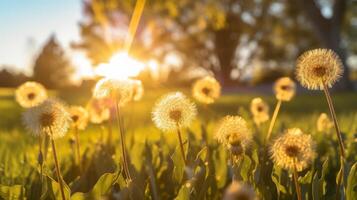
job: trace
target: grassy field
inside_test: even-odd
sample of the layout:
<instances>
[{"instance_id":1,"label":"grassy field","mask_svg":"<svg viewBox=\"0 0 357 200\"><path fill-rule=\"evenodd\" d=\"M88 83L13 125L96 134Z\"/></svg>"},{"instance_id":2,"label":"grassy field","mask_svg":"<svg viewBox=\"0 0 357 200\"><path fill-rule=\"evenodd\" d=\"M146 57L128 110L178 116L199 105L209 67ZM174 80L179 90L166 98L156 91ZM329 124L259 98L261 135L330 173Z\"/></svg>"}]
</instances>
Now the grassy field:
<instances>
[{"instance_id":1,"label":"grassy field","mask_svg":"<svg viewBox=\"0 0 357 200\"><path fill-rule=\"evenodd\" d=\"M199 114L193 125L183 133L189 164L185 171L179 152L176 135L169 133L162 133L151 123L151 110L157 98L167 91L146 92L143 101L130 104L124 108L124 116L128 148L134 180L130 185L126 185L121 174L120 151L117 127L113 126L114 135L113 146L107 145L108 125L91 125L80 134L84 172L80 177L74 159L72 138L73 130L69 131L67 135L57 141L61 169L66 183L66 193L73 199L114 199L120 197L124 199L220 199L225 189L232 179L232 174L238 173L241 180L254 186L258 195L267 199L296 199L294 187L289 174L285 171L271 166L271 161L263 156L267 154L266 149L261 143L261 138L267 131L268 123L259 128L255 127L249 110L249 103L255 97L261 97L269 103L271 114L276 102L274 96L261 96L257 94L231 94L222 96L218 102L208 107L201 106L197 102ZM37 140L24 130L21 120L22 109L14 100L12 89L0 89L0 199L60 199L51 153L48 153L45 166L45 178L42 184L37 163L37 155L38 151ZM328 112L327 103L322 93L316 92L297 96L291 102L283 103L273 134L273 138L287 128L297 127L311 135L317 143L318 156L312 166L299 174L303 194L306 199L334 199L336 174L339 168L338 155L338 146L334 132L328 133L319 133L316 129L316 120L321 112ZM357 161L357 93L332 94L347 149L346 173L344 183L348 200L357 199L357 173L352 166ZM229 156L225 149L214 140L214 127L218 119L226 115L239 115L246 119L254 133L255 141L242 160L238 172L233 170L228 161ZM58 95L69 105L75 104L84 105L88 99L86 95L75 95L71 94ZM188 90L183 91L189 96Z\"/></svg>"}]
</instances>

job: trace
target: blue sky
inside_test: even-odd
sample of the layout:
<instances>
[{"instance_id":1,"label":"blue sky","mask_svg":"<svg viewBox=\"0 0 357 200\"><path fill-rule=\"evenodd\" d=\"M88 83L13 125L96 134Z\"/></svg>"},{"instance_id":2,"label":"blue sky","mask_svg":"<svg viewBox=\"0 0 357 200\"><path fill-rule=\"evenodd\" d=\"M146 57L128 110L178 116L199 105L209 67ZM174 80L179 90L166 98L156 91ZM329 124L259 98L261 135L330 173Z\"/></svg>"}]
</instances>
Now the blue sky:
<instances>
[{"instance_id":1,"label":"blue sky","mask_svg":"<svg viewBox=\"0 0 357 200\"><path fill-rule=\"evenodd\" d=\"M81 18L82 11L81 8L81 0L0 0L0 65L9 65L14 66L14 70L23 70L30 73L34 54L37 54L40 48L52 33L55 33L64 48L68 48L70 42L78 40L79 36L79 28L78 23Z\"/></svg>"}]
</instances>

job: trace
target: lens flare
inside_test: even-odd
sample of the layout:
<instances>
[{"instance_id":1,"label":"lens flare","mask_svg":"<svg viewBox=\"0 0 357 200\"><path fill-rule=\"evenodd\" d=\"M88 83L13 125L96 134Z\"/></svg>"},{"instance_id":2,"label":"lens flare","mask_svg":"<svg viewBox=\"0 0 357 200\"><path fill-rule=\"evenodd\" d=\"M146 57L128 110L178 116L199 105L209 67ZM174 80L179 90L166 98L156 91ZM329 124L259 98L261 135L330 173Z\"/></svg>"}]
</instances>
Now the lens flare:
<instances>
[{"instance_id":1,"label":"lens flare","mask_svg":"<svg viewBox=\"0 0 357 200\"><path fill-rule=\"evenodd\" d=\"M98 66L95 70L95 74L101 76L103 76L107 78L125 78L134 77L138 75L145 67L145 64L129 56L126 52L120 52L116 54L110 59L109 63L103 63Z\"/></svg>"}]
</instances>

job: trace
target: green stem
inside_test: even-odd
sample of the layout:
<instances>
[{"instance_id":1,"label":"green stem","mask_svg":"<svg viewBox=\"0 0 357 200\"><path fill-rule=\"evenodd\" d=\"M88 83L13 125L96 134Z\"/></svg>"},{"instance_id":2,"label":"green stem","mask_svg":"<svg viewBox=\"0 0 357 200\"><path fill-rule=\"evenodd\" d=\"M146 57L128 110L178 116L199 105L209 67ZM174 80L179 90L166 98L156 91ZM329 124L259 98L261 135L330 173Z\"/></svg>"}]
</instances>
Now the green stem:
<instances>
[{"instance_id":1,"label":"green stem","mask_svg":"<svg viewBox=\"0 0 357 200\"><path fill-rule=\"evenodd\" d=\"M60 186L60 188L62 200L66 200L64 191L62 178L60 170L58 161L57 156L56 148L55 143L53 137L53 133L51 128L50 127L51 138L52 148L55 164L57 176L57 180Z\"/></svg>"},{"instance_id":2,"label":"green stem","mask_svg":"<svg viewBox=\"0 0 357 200\"><path fill-rule=\"evenodd\" d=\"M177 132L179 140L181 153L182 155L183 160L185 165L187 165L187 161L186 161L184 148L182 139L181 134L180 128L178 124L177 127Z\"/></svg>"},{"instance_id":3,"label":"green stem","mask_svg":"<svg viewBox=\"0 0 357 200\"><path fill-rule=\"evenodd\" d=\"M119 103L117 99L116 98L115 107L116 109L117 123L119 127L120 136L121 142L122 154L124 166L124 171L127 177L127 179L131 180L130 172L129 170L127 158L126 153L125 141L124 128L123 122L121 117L120 106L117 104Z\"/></svg>"},{"instance_id":4,"label":"green stem","mask_svg":"<svg viewBox=\"0 0 357 200\"><path fill-rule=\"evenodd\" d=\"M269 126L268 132L266 137L266 141L269 141L270 135L271 137L272 131L273 129L278 115L282 102L283 101L279 100L278 101L275 108L272 118L272 119Z\"/></svg>"},{"instance_id":5,"label":"green stem","mask_svg":"<svg viewBox=\"0 0 357 200\"><path fill-rule=\"evenodd\" d=\"M300 187L298 181L298 176L296 168L295 161L294 162L294 166L293 177L295 185L296 192L298 200L302 200L301 188Z\"/></svg>"},{"instance_id":6,"label":"green stem","mask_svg":"<svg viewBox=\"0 0 357 200\"><path fill-rule=\"evenodd\" d=\"M345 150L344 145L342 139L342 137L338 123L337 118L333 104L331 96L328 89L326 85L324 83L324 91L328 104L331 116L333 120L335 129L339 144L341 156L344 158L345 158Z\"/></svg>"},{"instance_id":7,"label":"green stem","mask_svg":"<svg viewBox=\"0 0 357 200\"><path fill-rule=\"evenodd\" d=\"M73 128L75 129L75 131L76 145L77 159L80 172L81 174L82 170L81 158L80 153L80 142L79 138L78 129L77 127Z\"/></svg>"},{"instance_id":8,"label":"green stem","mask_svg":"<svg viewBox=\"0 0 357 200\"><path fill-rule=\"evenodd\" d=\"M333 119L335 129L338 140L340 151L340 171L337 178L336 185L336 199L338 200L339 198L339 194L342 183L342 179L344 172L344 166L345 152L345 148L343 142L341 133L338 122L331 96L329 92L328 88L326 84L324 84L324 91L327 101L332 119Z\"/></svg>"},{"instance_id":9,"label":"green stem","mask_svg":"<svg viewBox=\"0 0 357 200\"><path fill-rule=\"evenodd\" d=\"M110 147L112 140L112 123L113 117L111 113L110 112L108 123L108 134L107 143Z\"/></svg>"},{"instance_id":10,"label":"green stem","mask_svg":"<svg viewBox=\"0 0 357 200\"><path fill-rule=\"evenodd\" d=\"M42 134L40 134L39 137L39 153L38 162L40 166L40 173L41 179L40 177L41 186L42 188L43 180L43 160L42 145Z\"/></svg>"}]
</instances>

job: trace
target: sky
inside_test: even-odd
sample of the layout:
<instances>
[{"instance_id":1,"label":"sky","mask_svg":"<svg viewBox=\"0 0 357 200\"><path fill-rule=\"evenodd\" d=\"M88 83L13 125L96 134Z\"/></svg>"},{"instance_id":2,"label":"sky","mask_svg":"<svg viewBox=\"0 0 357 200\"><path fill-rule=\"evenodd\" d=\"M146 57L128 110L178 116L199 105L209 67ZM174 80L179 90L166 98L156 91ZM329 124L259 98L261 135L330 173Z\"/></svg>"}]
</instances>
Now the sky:
<instances>
[{"instance_id":1,"label":"sky","mask_svg":"<svg viewBox=\"0 0 357 200\"><path fill-rule=\"evenodd\" d=\"M5 65L10 65L12 69L17 71L20 70L30 74L31 68L34 57L39 51L46 40L54 33L57 37L63 47L67 49L71 42L79 40L79 29L78 22L80 21L82 12L81 7L81 0L0 0L0 66Z\"/></svg>"}]
</instances>

